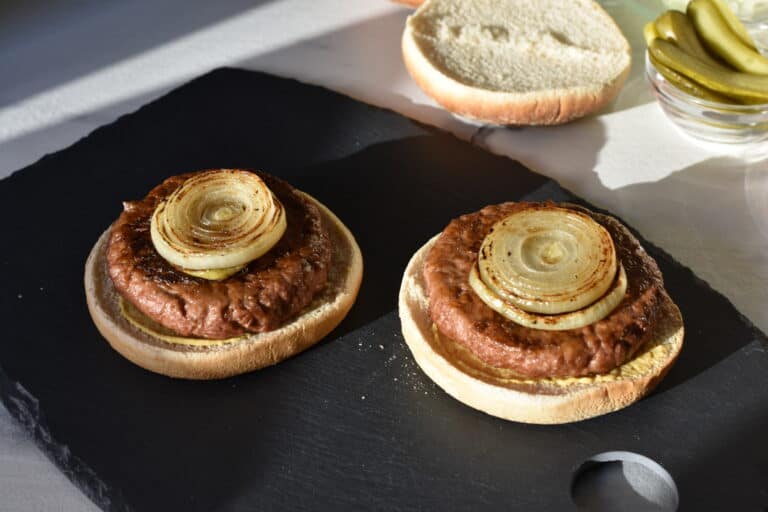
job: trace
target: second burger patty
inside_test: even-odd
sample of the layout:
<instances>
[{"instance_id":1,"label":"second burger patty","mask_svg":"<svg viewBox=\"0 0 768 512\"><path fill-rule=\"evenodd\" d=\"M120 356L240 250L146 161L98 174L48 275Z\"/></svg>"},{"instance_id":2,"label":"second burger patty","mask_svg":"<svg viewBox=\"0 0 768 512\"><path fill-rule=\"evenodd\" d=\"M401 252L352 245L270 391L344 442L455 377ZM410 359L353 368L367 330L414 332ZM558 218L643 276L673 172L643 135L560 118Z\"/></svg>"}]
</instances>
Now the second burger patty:
<instances>
[{"instance_id":1,"label":"second burger patty","mask_svg":"<svg viewBox=\"0 0 768 512\"><path fill-rule=\"evenodd\" d=\"M118 292L149 318L183 336L220 339L246 334L274 330L301 312L326 284L332 254L329 235L316 206L287 183L265 173L256 172L285 207L288 228L280 241L267 253L249 264L237 274L221 281L212 281L191 276L176 269L157 253L151 241L150 220L156 206L176 190L192 173L171 177L153 189L143 200L127 203L124 210L112 227L107 253L109 274Z\"/></svg>"},{"instance_id":2,"label":"second burger patty","mask_svg":"<svg viewBox=\"0 0 768 512\"><path fill-rule=\"evenodd\" d=\"M582 328L560 331L537 330L525 327L508 320L485 304L469 285L468 276L484 239L495 223L530 204L522 203L506 203L486 207L479 211L453 220L442 233L427 256L424 273L431 318L441 332L471 350L480 360L491 366L508 369L525 378L566 377L605 373L627 361L646 341L656 320L658 305L664 291L662 276L655 262L626 228L613 218L592 212L574 205L561 205L587 214L609 231L614 243L618 259L624 265L628 280L627 292L619 306L604 319Z\"/></svg>"}]
</instances>

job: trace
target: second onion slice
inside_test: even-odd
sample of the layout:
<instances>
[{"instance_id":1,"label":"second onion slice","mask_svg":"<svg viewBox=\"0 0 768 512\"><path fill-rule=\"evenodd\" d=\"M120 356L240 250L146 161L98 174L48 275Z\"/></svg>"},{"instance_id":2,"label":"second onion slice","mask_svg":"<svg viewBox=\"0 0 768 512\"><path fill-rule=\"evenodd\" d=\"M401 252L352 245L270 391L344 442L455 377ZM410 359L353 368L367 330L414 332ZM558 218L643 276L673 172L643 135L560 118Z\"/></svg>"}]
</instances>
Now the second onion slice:
<instances>
[{"instance_id":1,"label":"second onion slice","mask_svg":"<svg viewBox=\"0 0 768 512\"><path fill-rule=\"evenodd\" d=\"M607 291L614 279L617 269L616 253L609 233L589 216L570 209L547 205L525 208L497 222L482 244L478 258L478 270L482 281L500 297L525 311L546 314L556 314L578 310L596 301Z\"/></svg>"},{"instance_id":2,"label":"second onion slice","mask_svg":"<svg viewBox=\"0 0 768 512\"><path fill-rule=\"evenodd\" d=\"M612 239L607 230L588 215L572 209L545 204L526 207L506 217L495 224L481 245L477 261L469 276L469 284L482 300L493 309L514 322L532 328L552 330L562 330L582 327L605 317L620 303L627 290L627 275L618 261Z\"/></svg>"},{"instance_id":3,"label":"second onion slice","mask_svg":"<svg viewBox=\"0 0 768 512\"><path fill-rule=\"evenodd\" d=\"M564 330L580 328L601 320L617 307L625 295L627 287L627 279L624 267L620 264L618 275L609 291L601 299L586 307L576 311L554 315L545 315L527 312L504 301L494 294L482 281L479 277L476 267L472 268L469 278L469 282L473 289L487 305L503 316L516 323L531 328L545 330Z\"/></svg>"},{"instance_id":4,"label":"second onion slice","mask_svg":"<svg viewBox=\"0 0 768 512\"><path fill-rule=\"evenodd\" d=\"M282 205L259 176L251 172L239 170L213 170L194 175L187 180L162 203L156 209L152 216L150 230L153 244L160 255L173 265L191 274L206 277L211 270L228 269L223 273L212 273L212 275L225 275L268 252L282 238L287 226L285 211Z\"/></svg>"}]
</instances>

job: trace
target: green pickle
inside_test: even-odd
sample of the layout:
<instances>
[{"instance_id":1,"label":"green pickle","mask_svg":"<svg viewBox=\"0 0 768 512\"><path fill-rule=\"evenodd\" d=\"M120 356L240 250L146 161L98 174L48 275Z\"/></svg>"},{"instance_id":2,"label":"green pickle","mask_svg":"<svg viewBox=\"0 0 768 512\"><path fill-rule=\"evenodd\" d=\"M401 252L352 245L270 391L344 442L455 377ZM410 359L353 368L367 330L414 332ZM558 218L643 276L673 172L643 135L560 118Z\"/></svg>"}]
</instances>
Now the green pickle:
<instances>
[{"instance_id":1,"label":"green pickle","mask_svg":"<svg viewBox=\"0 0 768 512\"><path fill-rule=\"evenodd\" d=\"M654 38L660 37L658 33L654 22L649 22L644 25L643 32L644 38L647 46L651 46L650 45Z\"/></svg>"},{"instance_id":2,"label":"green pickle","mask_svg":"<svg viewBox=\"0 0 768 512\"><path fill-rule=\"evenodd\" d=\"M661 75L671 84L688 94L709 101L734 104L757 104L768 103L768 60L754 49L754 43L743 25L723 0L690 0L685 14L678 11L668 11L644 26L643 32L648 48L650 61Z\"/></svg>"},{"instance_id":3,"label":"green pickle","mask_svg":"<svg viewBox=\"0 0 768 512\"><path fill-rule=\"evenodd\" d=\"M656 69L669 83L687 93L701 99L713 102L724 103L741 104L737 100L710 90L663 64L651 55L650 60Z\"/></svg>"},{"instance_id":4,"label":"green pickle","mask_svg":"<svg viewBox=\"0 0 768 512\"><path fill-rule=\"evenodd\" d=\"M714 5L718 10L725 22L729 27L742 42L753 50L757 51L755 43L744 25L726 3L722 0L711 0Z\"/></svg>"},{"instance_id":5,"label":"green pickle","mask_svg":"<svg viewBox=\"0 0 768 512\"><path fill-rule=\"evenodd\" d=\"M655 24L656 32L664 39L678 45L681 49L694 56L702 60L715 62L702 45L697 34L695 29L686 15L682 12L669 10L665 12L656 19Z\"/></svg>"},{"instance_id":6,"label":"green pickle","mask_svg":"<svg viewBox=\"0 0 768 512\"><path fill-rule=\"evenodd\" d=\"M727 70L714 66L687 53L676 45L660 38L655 38L649 46L649 53L654 60L712 91L737 99L746 103L768 103L768 76L755 75L753 74Z\"/></svg>"},{"instance_id":7,"label":"green pickle","mask_svg":"<svg viewBox=\"0 0 768 512\"><path fill-rule=\"evenodd\" d=\"M716 5L710 0L692 0L688 5L687 14L700 37L704 43L712 52L739 71L760 75L768 75L768 60L752 48L745 44L731 28Z\"/></svg>"}]
</instances>

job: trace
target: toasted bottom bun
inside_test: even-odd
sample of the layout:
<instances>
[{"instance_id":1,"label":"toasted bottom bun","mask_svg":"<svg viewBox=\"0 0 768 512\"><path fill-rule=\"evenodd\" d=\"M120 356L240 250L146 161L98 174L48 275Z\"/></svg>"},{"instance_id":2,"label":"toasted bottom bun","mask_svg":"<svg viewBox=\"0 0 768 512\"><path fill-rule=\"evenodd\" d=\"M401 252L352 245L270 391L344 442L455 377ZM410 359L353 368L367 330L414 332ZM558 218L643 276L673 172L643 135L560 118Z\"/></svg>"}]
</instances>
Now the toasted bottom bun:
<instances>
[{"instance_id":1,"label":"toasted bottom bun","mask_svg":"<svg viewBox=\"0 0 768 512\"><path fill-rule=\"evenodd\" d=\"M417 85L445 109L463 118L496 125L524 125L543 126L563 124L596 112L608 105L619 93L630 71L629 58L625 67L611 82L602 84L596 83L590 87L586 87L518 92L492 91L459 82L441 71L425 56L415 39L411 27L407 24L401 41L404 64Z\"/></svg>"},{"instance_id":2,"label":"toasted bottom bun","mask_svg":"<svg viewBox=\"0 0 768 512\"><path fill-rule=\"evenodd\" d=\"M682 348L684 328L680 311L668 296L664 293L663 309L653 335L632 360L606 374L589 377L538 379L527 379L514 376L507 370L490 367L482 362L463 346L441 334L433 324L428 311L429 299L426 293L422 272L426 255L437 238L436 236L415 253L405 271L399 295L399 313L404 337L416 361L427 375L450 395L469 406L501 418L519 422L541 424L558 424L582 420L618 410L638 400L654 388L672 366Z\"/></svg>"},{"instance_id":3,"label":"toasted bottom bun","mask_svg":"<svg viewBox=\"0 0 768 512\"><path fill-rule=\"evenodd\" d=\"M333 250L332 263L326 288L297 318L280 328L272 331L244 336L229 340L189 340L189 344L166 341L175 339L144 317L144 325L138 324L136 315L129 321L122 312L121 299L107 273L106 250L110 230L103 233L91 251L85 266L85 288L88 307L97 328L115 350L137 365L154 372L174 377L193 379L217 379L244 373L277 363L310 347L331 332L344 318L354 303L360 286L363 270L362 255L353 235L339 219L322 204L310 197L318 206L329 231ZM150 332L157 332L160 336L153 336Z\"/></svg>"}]
</instances>

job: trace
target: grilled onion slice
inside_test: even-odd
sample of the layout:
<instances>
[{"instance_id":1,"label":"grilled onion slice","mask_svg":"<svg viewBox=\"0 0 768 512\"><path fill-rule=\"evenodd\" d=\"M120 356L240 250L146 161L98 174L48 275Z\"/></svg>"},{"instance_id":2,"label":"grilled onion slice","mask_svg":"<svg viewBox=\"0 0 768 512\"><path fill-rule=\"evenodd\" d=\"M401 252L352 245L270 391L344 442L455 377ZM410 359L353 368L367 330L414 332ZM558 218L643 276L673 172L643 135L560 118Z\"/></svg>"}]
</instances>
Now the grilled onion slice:
<instances>
[{"instance_id":1,"label":"grilled onion slice","mask_svg":"<svg viewBox=\"0 0 768 512\"><path fill-rule=\"evenodd\" d=\"M263 255L277 243L283 235L287 226L284 208L257 174L241 170L214 170L197 174L186 181L154 210L151 220L151 239L158 253L172 265L193 275L218 279L235 272L251 261ZM225 268L225 272L210 272Z\"/></svg>"},{"instance_id":2,"label":"grilled onion slice","mask_svg":"<svg viewBox=\"0 0 768 512\"><path fill-rule=\"evenodd\" d=\"M484 240L478 256L477 268L480 280L499 298L523 311L550 315L577 311L595 302L607 292L614 280L617 270L617 259L610 233L588 215L573 210L552 205L527 207L499 221Z\"/></svg>"},{"instance_id":3,"label":"grilled onion slice","mask_svg":"<svg viewBox=\"0 0 768 512\"><path fill-rule=\"evenodd\" d=\"M509 320L526 327L544 330L561 330L574 329L586 326L601 320L617 307L625 295L627 287L627 277L623 265L619 264L619 270L616 278L606 294L591 305L579 310L567 313L554 315L545 315L527 312L503 300L493 293L483 282L480 278L476 266L472 268L469 278L469 282L473 289L487 305Z\"/></svg>"}]
</instances>

